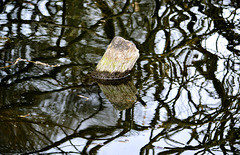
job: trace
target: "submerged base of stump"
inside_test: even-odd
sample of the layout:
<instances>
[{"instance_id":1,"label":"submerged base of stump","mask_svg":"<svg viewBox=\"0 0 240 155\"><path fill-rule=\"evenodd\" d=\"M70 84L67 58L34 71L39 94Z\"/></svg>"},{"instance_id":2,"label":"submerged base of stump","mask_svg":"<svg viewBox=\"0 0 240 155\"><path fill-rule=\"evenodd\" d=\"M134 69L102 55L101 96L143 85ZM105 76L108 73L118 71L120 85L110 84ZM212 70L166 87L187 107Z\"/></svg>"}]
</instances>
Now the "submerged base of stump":
<instances>
[{"instance_id":1,"label":"submerged base of stump","mask_svg":"<svg viewBox=\"0 0 240 155\"><path fill-rule=\"evenodd\" d=\"M115 37L110 44L107 49L101 60L99 62L95 69L92 73L91 76L94 78L104 80L110 80L121 79L127 77L132 69L137 60L139 56L139 51L133 43L120 37Z\"/></svg>"}]
</instances>

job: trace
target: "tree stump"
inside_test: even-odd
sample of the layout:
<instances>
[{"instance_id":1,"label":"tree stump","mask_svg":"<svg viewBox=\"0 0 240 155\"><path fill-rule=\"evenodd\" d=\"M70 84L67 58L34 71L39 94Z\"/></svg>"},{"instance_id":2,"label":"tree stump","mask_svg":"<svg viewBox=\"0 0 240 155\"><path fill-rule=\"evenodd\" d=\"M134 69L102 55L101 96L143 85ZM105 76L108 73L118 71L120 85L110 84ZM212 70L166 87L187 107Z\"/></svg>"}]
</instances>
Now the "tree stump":
<instances>
[{"instance_id":1,"label":"tree stump","mask_svg":"<svg viewBox=\"0 0 240 155\"><path fill-rule=\"evenodd\" d=\"M129 73L131 71L139 56L139 51L134 44L130 41L126 40L121 37L117 36L118 37L114 37L114 38L108 47L105 53L102 58L99 62L95 70L91 73L92 77L103 80L111 80L125 78Z\"/></svg>"}]
</instances>

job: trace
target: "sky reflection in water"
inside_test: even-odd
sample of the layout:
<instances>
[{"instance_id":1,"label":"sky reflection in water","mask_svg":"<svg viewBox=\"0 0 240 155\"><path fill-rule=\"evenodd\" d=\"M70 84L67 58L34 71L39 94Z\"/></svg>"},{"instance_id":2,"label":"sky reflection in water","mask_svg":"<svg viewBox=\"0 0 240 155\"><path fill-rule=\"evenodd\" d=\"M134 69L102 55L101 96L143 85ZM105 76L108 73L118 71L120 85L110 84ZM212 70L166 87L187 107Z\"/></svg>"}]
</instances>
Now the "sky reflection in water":
<instances>
[{"instance_id":1,"label":"sky reflection in water","mask_svg":"<svg viewBox=\"0 0 240 155\"><path fill-rule=\"evenodd\" d=\"M0 136L0 153L20 153L24 154L39 153L61 154L65 153L78 154L169 154L222 154L239 152L239 123L240 65L239 20L240 16L239 3L235 1L152 1L143 0L137 1L103 1L99 0L91 1L68 0L60 1L56 0L18 1L0 0ZM92 79L89 75L103 55L108 45L114 36L121 36L135 43L140 51L140 56L129 79L120 83L111 84L107 83L102 84ZM16 62L19 57L22 61Z\"/></svg>"}]
</instances>

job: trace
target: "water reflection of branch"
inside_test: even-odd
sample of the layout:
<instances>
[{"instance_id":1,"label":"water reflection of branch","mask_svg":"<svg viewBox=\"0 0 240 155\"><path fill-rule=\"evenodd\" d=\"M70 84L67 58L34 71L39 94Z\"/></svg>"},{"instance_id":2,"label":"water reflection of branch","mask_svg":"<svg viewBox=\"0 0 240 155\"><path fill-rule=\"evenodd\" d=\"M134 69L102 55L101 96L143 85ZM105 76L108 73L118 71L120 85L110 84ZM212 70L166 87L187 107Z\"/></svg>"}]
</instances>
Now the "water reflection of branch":
<instances>
[{"instance_id":1,"label":"water reflection of branch","mask_svg":"<svg viewBox=\"0 0 240 155\"><path fill-rule=\"evenodd\" d=\"M118 134L117 135L107 139L104 143L103 141L103 144L99 145L96 146L89 151L90 154L96 154L99 149L100 151L100 148L104 146L105 145L106 145L111 142L122 136L124 136L124 134L126 134L129 130L130 129L125 129Z\"/></svg>"},{"instance_id":2,"label":"water reflection of branch","mask_svg":"<svg viewBox=\"0 0 240 155\"><path fill-rule=\"evenodd\" d=\"M98 37L103 38L105 37L100 35L90 28L87 28L81 25L77 26L69 25L65 25L53 23L51 20L51 22L41 21L24 20L11 20L11 24L15 23L20 24L33 24L43 26L48 26L62 28L72 28L76 29L80 30L78 29L88 32L90 34L92 34ZM4 24L1 26L7 26L10 24ZM102 24L103 22L101 19L99 24Z\"/></svg>"},{"instance_id":3,"label":"water reflection of branch","mask_svg":"<svg viewBox=\"0 0 240 155\"><path fill-rule=\"evenodd\" d=\"M96 154L99 149L104 146L120 137L121 137L132 129L134 129L138 131L141 130L143 130L148 127L142 128L138 128L138 126L135 126L134 121L133 123L133 118L132 118L130 113L133 112L131 109L127 109L125 115L125 120L122 124L122 122L120 122L116 125L116 129L122 129L122 131L120 132L115 136L108 138L104 138L105 141L100 145L96 145L98 146L92 148L89 152L91 154ZM108 136L107 134L104 136Z\"/></svg>"},{"instance_id":4,"label":"water reflection of branch","mask_svg":"<svg viewBox=\"0 0 240 155\"><path fill-rule=\"evenodd\" d=\"M69 142L74 149L78 152L81 153L81 152L72 142L70 138ZM69 136L68 135L62 127L60 129L62 130L65 135L65 136ZM57 148L59 148L58 146Z\"/></svg>"},{"instance_id":5,"label":"water reflection of branch","mask_svg":"<svg viewBox=\"0 0 240 155\"><path fill-rule=\"evenodd\" d=\"M234 67L234 59L221 57L221 59L227 63L226 68L222 71L225 75L221 81L216 74L218 70L217 65L220 59L219 55L212 53L202 47L202 40L209 37L217 32L229 40L229 44L228 49L235 54L239 54L237 50L230 50L236 45L240 43L235 39L240 37L235 33L232 26L237 11L230 12L235 15L231 21L226 21L221 15L222 6L220 7L208 2L201 3L197 1L187 3L179 1L165 1L167 7L161 6L163 13L159 15L160 3L156 0L157 6L155 10L154 19L150 18L142 13L133 13L127 9L131 3L127 0L122 10L118 14L113 14L113 10L122 9L112 7L108 5L97 5L102 11L104 17L100 19L94 24L90 25L87 29L74 26L57 24L49 21L44 24L44 20L37 22L34 21L34 14L32 17L33 21L12 20L13 23L21 24L38 25L47 26L46 23L53 27L81 29L81 34L76 37L68 38L72 41L67 41L68 45L64 47L59 47L61 38L63 38L63 29L55 47L48 43L48 50L53 50L59 53L63 52L73 59L76 57L77 50L67 50L72 46L88 39L98 41L107 38L100 35L96 35L94 31L102 30L100 24L103 24L108 38L111 38L115 31L120 30L119 34L132 39L140 48L142 53L141 57L137 63L136 78L136 84L139 89L139 101L147 105L148 101L143 98L150 92L154 99L158 104L154 111L153 117L149 125L142 126L135 123L132 117L134 113L127 113L126 120L123 124L120 123L113 127L106 127L93 126L83 130L79 130L85 121L90 119L98 113L102 107L88 117L79 122L78 126L71 130L74 134L68 135L65 127L58 124L52 124L60 128L66 137L54 143L49 138L50 145L35 151L35 153L58 147L68 140L77 153L86 153L95 140L104 140L105 142L91 149L90 152L95 153L103 146L122 136L132 129L139 131L147 130L152 127L152 133L150 137L150 142L141 149L141 154L150 149L158 149L158 147L153 147L154 143L162 140L171 141L178 146L179 142L175 140L174 136L183 131L190 130L191 134L187 142L188 146L180 147L176 146L172 147L164 147L161 153L180 153L186 150L198 150L197 153L211 152L211 148L219 145L225 154L228 150L224 147L229 143L232 151L237 150L234 145L239 141L239 136L234 136L240 131L237 127L239 123L238 115L239 111L239 89L237 93L233 94L235 90L233 86L239 84L238 75L238 67ZM22 70L11 75L4 79L5 82L12 78L13 82L4 86L12 86L31 80L36 80L46 78L56 78L58 73L68 67L71 71L73 64L62 66L54 69L43 75L38 76L30 75L26 78L27 72L31 69L33 65L29 65ZM94 85L85 83L77 86L69 86L59 89L40 92L28 90L28 94L41 95L71 89L91 87ZM164 40L163 51L157 51L153 48L157 47L156 41L158 32L163 32L162 40ZM87 140L83 150L77 149L72 140L79 137ZM177 106L183 105L188 107L185 118L178 118L177 113ZM196 2L199 10L202 14L199 25L195 24L196 18L192 10ZM143 44L138 41L138 35L133 34L137 28L142 31L141 35L146 34ZM210 98L219 99L218 107L211 107L211 102L204 98L204 95ZM194 51L203 56L191 64L188 64ZM163 110L166 111L166 116L167 120L163 121L160 117ZM117 129L124 129L120 133L109 138ZM171 38L176 31L180 34L180 38ZM111 34L107 34L107 28L112 28ZM86 43L87 48L96 45ZM20 26L18 26L18 33L25 35L20 30ZM187 26L182 27L181 22L186 22ZM22 75L23 78L15 80L18 75ZM161 129L161 130L155 137L153 133ZM14 11L11 11L7 17L11 17ZM210 84L214 88L208 89L207 85ZM189 65L194 74L189 73ZM95 0L99 4L105 1ZM197 143L195 147L191 145L192 142ZM181 100L182 95L185 95L184 101ZM17 11L19 4L13 9ZM18 122L14 118L11 122ZM97 50L91 53L98 54ZM50 82L45 85L54 85ZM217 97L213 96L216 91ZM44 16L39 12L40 17ZM196 88L197 93L193 94ZM33 36L35 31L31 31ZM20 13L16 16L21 17ZM94 35L90 37L89 33ZM231 80L237 81L232 83ZM123 122L120 118L118 121ZM25 42L32 41L30 39ZM167 70L164 66L168 66ZM85 74L77 74L80 76ZM150 90L154 87L154 91ZM99 96L99 100L103 99ZM61 148L60 152L64 152Z\"/></svg>"},{"instance_id":6,"label":"water reflection of branch","mask_svg":"<svg viewBox=\"0 0 240 155\"><path fill-rule=\"evenodd\" d=\"M31 126L30 127L31 131L36 134L34 135L38 137L37 139L41 141L45 141L46 140L52 144L54 143L48 136L37 130ZM55 147L62 152L63 152L63 150L57 146ZM40 135L42 136L37 136Z\"/></svg>"},{"instance_id":7,"label":"water reflection of branch","mask_svg":"<svg viewBox=\"0 0 240 155\"><path fill-rule=\"evenodd\" d=\"M98 134L103 133L105 134L103 135L96 136L96 132L95 134L96 128L94 126L83 130L78 131L78 133L74 133L63 138L62 139L51 144L38 150L32 151L25 154L32 154L37 153L44 152L51 149L59 146L67 141L68 141L75 138L81 138L89 140L87 144L81 152L84 153L86 153L86 151L89 146L93 140L94 137L98 139L94 139L94 140L101 139L101 137L105 137L105 136L110 134L114 132L117 129L114 127L107 127L109 128L101 127L97 127L98 133ZM90 134L91 135L93 135L89 137L91 138L88 138Z\"/></svg>"},{"instance_id":8,"label":"water reflection of branch","mask_svg":"<svg viewBox=\"0 0 240 155\"><path fill-rule=\"evenodd\" d=\"M35 121L28 118L22 118L15 116L14 116L7 114L8 116L7 120L6 117L1 117L1 116L0 114L1 119L0 122L10 122L15 123L13 122L20 123L25 123L39 125L48 125L50 124L54 126L61 127L66 128L64 129L74 130L69 127L64 125L57 124L59 123L45 121L41 120L36 120L39 118L35 118ZM6 116L6 114L3 115Z\"/></svg>"}]
</instances>

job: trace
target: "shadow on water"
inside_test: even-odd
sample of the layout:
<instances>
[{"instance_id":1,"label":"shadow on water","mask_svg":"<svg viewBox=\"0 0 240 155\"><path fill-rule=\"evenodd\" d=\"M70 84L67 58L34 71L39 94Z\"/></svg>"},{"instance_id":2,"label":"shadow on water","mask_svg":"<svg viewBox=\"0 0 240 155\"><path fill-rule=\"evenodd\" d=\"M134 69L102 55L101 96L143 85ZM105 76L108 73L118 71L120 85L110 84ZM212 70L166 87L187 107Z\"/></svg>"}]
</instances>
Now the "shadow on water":
<instances>
[{"instance_id":1,"label":"shadow on water","mask_svg":"<svg viewBox=\"0 0 240 155\"><path fill-rule=\"evenodd\" d=\"M0 0L0 148L0 153L5 154L17 153L27 154L38 153L61 154L67 153L74 154L177 154L185 153L194 154L232 154L240 152L240 124L239 120L240 90L240 44L239 21L240 15L239 2L235 0L206 1L138 0L115 1L93 0L84 1L74 0L42 0L20 1ZM99 83L90 78L89 73L93 70L105 51L109 43L114 36L121 36L135 43L140 51L140 57L136 64L129 81L119 84Z\"/></svg>"}]
</instances>

